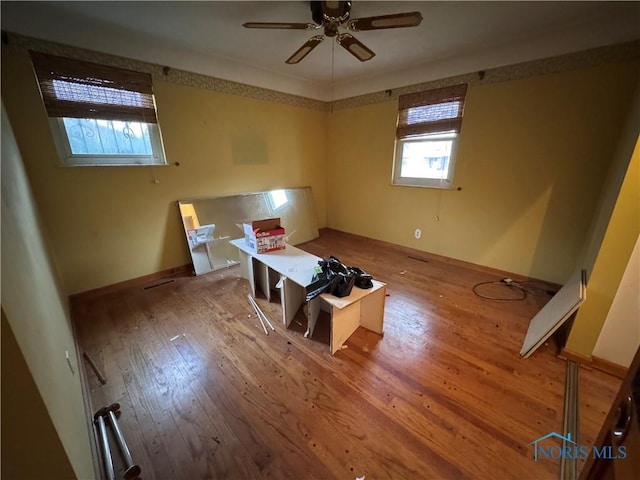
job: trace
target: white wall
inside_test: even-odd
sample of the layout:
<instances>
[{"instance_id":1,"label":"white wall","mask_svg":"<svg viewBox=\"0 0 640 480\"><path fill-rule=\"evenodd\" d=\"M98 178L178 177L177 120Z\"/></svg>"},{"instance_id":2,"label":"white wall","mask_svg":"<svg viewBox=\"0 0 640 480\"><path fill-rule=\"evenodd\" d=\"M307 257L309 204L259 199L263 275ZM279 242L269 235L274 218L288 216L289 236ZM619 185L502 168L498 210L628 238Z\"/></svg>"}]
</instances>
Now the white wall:
<instances>
[{"instance_id":1,"label":"white wall","mask_svg":"<svg viewBox=\"0 0 640 480\"><path fill-rule=\"evenodd\" d=\"M640 344L640 235L632 253L609 311L593 352L593 356L627 367L629 366Z\"/></svg>"}]
</instances>

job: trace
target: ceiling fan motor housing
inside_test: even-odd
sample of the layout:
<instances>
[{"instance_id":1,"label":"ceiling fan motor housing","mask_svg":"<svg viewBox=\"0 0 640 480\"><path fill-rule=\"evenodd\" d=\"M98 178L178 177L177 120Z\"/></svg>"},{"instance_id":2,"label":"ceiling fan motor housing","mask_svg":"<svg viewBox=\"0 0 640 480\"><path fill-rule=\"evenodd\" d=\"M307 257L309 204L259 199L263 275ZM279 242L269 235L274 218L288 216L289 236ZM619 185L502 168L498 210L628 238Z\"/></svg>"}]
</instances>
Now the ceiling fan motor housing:
<instances>
[{"instance_id":1,"label":"ceiling fan motor housing","mask_svg":"<svg viewBox=\"0 0 640 480\"><path fill-rule=\"evenodd\" d=\"M286 60L286 64L297 64L303 59L327 37L336 39L337 43L355 57L362 62L370 60L376 55L373 51L349 33L340 33L340 27L352 31L361 31L411 27L418 26L422 20L422 16L419 11L350 19L351 1L311 0L310 5L313 23L287 22L247 22L242 25L247 28L284 29L299 30L316 30L323 29L325 35L316 35L307 40L297 51Z\"/></svg>"},{"instance_id":2,"label":"ceiling fan motor housing","mask_svg":"<svg viewBox=\"0 0 640 480\"><path fill-rule=\"evenodd\" d=\"M325 1L311 0L310 5L312 16L312 20L317 24L322 26L325 21L325 15L331 19L340 19L340 23L347 20L351 9L351 1Z\"/></svg>"}]
</instances>

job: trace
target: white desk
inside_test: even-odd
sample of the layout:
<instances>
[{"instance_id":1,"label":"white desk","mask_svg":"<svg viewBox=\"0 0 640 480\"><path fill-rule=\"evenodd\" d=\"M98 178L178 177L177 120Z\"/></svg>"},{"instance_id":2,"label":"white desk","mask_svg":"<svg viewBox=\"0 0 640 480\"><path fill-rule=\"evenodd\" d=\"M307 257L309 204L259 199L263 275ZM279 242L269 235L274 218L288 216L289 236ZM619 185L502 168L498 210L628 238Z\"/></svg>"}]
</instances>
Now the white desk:
<instances>
[{"instance_id":1,"label":"white desk","mask_svg":"<svg viewBox=\"0 0 640 480\"><path fill-rule=\"evenodd\" d=\"M285 249L263 254L259 254L251 250L242 238L229 242L238 248L242 273L244 278L248 279L253 296L256 295L256 283L270 301L272 288L279 288L283 315L283 325L289 327L296 313L305 301L306 287L312 283L315 268L321 258L289 245ZM354 287L348 297L339 298L328 294L323 294L311 300L307 306L307 330L305 337L312 337L320 310L327 310L331 317L331 333L330 348L333 355L358 327L362 326L382 335L386 284L374 280L373 288L364 290Z\"/></svg>"}]
</instances>

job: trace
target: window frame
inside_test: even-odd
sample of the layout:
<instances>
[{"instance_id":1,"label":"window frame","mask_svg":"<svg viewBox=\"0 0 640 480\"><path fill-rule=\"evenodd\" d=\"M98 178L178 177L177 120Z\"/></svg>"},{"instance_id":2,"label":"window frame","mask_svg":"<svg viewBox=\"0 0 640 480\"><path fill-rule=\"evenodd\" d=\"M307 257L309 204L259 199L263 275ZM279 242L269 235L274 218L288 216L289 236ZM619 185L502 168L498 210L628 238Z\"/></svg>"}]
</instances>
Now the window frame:
<instances>
[{"instance_id":1,"label":"window frame","mask_svg":"<svg viewBox=\"0 0 640 480\"><path fill-rule=\"evenodd\" d=\"M150 141L153 155L102 154L73 154L68 135L64 123L64 117L49 117L49 124L58 155L58 162L59 166L67 166L71 167L86 166L167 166L160 128L157 123L138 122L144 124L148 127Z\"/></svg>"},{"instance_id":2,"label":"window frame","mask_svg":"<svg viewBox=\"0 0 640 480\"><path fill-rule=\"evenodd\" d=\"M398 110L394 156L391 179L392 185L403 186L445 189L453 189L453 183L459 139L461 133L467 85L462 84L448 87L402 95L398 98ZM433 141L442 141L450 138L451 146L446 174L445 178L430 178L403 176L402 172L404 147L409 144ZM456 116L437 116L437 107L452 102L457 102L459 107ZM436 111L432 118L426 117L418 117L418 121L411 121L413 110L433 106Z\"/></svg>"},{"instance_id":3,"label":"window frame","mask_svg":"<svg viewBox=\"0 0 640 480\"><path fill-rule=\"evenodd\" d=\"M393 175L392 179L393 185L401 186L420 187L444 189L453 189L453 174L455 170L455 161L459 136L459 133L435 133L416 137L411 137L400 139L396 139L394 154ZM447 176L444 178L429 178L402 176L402 159L404 147L407 143L419 143L433 141L442 141L448 139L451 141L451 150L448 163Z\"/></svg>"},{"instance_id":4,"label":"window frame","mask_svg":"<svg viewBox=\"0 0 640 480\"><path fill-rule=\"evenodd\" d=\"M151 74L137 71L48 54L31 50L30 54L34 71L52 134L60 166L167 166L167 162L158 118ZM108 153L103 147L99 153L73 153L71 145L72 138L65 124L65 119L102 120L109 122L128 122L132 124L145 125L148 132L151 154L117 153Z\"/></svg>"}]
</instances>

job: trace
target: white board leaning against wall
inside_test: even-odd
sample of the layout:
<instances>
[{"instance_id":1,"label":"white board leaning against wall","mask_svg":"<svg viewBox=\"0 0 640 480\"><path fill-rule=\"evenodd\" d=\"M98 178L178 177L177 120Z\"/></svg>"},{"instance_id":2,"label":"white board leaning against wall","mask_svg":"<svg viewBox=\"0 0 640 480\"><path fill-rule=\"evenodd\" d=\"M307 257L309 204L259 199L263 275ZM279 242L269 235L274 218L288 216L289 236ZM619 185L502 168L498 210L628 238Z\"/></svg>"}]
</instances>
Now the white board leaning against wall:
<instances>
[{"instance_id":1,"label":"white board leaning against wall","mask_svg":"<svg viewBox=\"0 0 640 480\"><path fill-rule=\"evenodd\" d=\"M531 321L520 352L520 355L527 358L549 338L579 307L584 301L586 297L586 271L578 269L565 284L538 313Z\"/></svg>"}]
</instances>

